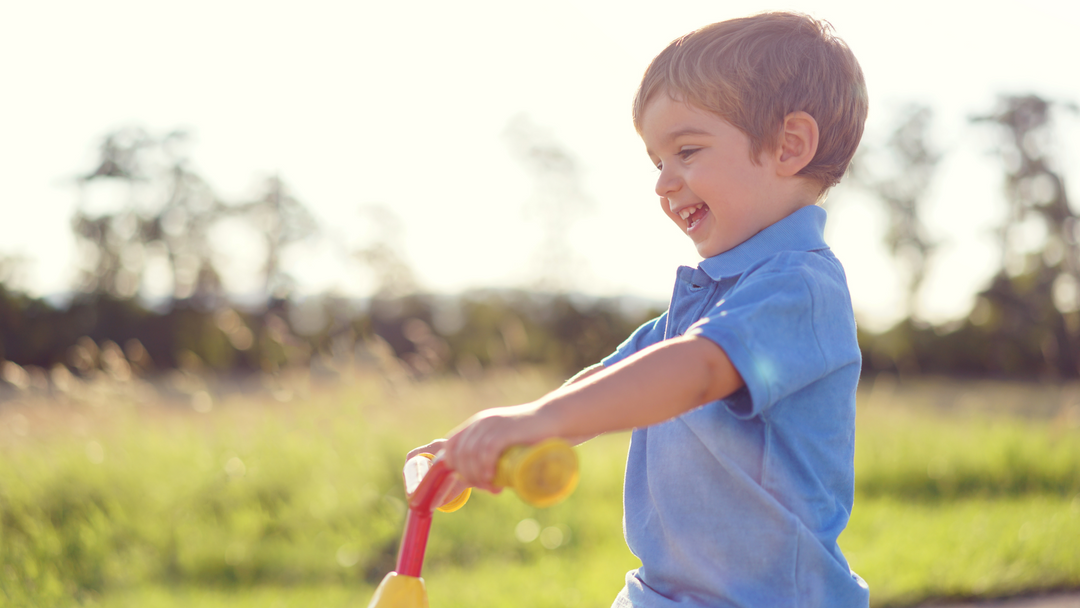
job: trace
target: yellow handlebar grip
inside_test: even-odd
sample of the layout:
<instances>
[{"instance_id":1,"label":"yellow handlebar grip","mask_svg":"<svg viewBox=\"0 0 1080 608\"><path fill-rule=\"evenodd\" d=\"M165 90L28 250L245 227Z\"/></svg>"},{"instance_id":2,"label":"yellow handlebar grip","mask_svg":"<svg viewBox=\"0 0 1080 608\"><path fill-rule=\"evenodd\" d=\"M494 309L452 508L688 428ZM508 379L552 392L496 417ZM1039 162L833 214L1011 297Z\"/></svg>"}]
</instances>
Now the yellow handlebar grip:
<instances>
[{"instance_id":1,"label":"yellow handlebar grip","mask_svg":"<svg viewBox=\"0 0 1080 608\"><path fill-rule=\"evenodd\" d=\"M446 513L451 513L456 511L463 507L470 498L472 488L466 488L452 500L437 508L438 511Z\"/></svg>"},{"instance_id":2,"label":"yellow handlebar grip","mask_svg":"<svg viewBox=\"0 0 1080 608\"><path fill-rule=\"evenodd\" d=\"M572 493L578 483L579 475L577 455L571 446L561 439L552 438L530 446L514 446L506 450L499 459L493 485L513 488L521 499L534 506L541 508L549 507L560 502Z\"/></svg>"}]
</instances>

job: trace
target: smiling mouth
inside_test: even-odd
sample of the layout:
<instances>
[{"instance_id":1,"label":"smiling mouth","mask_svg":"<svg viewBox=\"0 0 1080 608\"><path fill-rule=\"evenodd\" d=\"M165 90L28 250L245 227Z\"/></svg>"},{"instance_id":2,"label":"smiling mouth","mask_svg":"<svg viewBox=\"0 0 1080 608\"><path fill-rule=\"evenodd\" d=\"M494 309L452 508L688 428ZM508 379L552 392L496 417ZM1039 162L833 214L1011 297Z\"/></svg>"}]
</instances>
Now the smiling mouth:
<instances>
[{"instance_id":1,"label":"smiling mouth","mask_svg":"<svg viewBox=\"0 0 1080 608\"><path fill-rule=\"evenodd\" d=\"M686 208L680 211L679 214L682 219L687 222L686 230L689 231L693 229L707 214L709 210L708 206L702 203L695 206Z\"/></svg>"}]
</instances>

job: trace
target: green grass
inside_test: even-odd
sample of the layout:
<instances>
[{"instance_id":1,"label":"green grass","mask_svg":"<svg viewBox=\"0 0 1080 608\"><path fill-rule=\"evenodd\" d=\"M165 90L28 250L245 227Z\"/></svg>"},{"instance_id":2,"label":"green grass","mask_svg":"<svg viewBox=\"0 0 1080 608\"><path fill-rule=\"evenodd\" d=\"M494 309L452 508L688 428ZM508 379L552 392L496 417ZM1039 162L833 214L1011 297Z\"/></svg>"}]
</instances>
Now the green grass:
<instances>
[{"instance_id":1,"label":"green grass","mask_svg":"<svg viewBox=\"0 0 1080 608\"><path fill-rule=\"evenodd\" d=\"M370 600L375 588L364 585L324 584L316 586L281 586L263 585L238 588L222 588L218 587L146 585L135 588L121 589L112 592L106 597L89 605L116 608L299 608L365 608Z\"/></svg>"},{"instance_id":2,"label":"green grass","mask_svg":"<svg viewBox=\"0 0 1080 608\"><path fill-rule=\"evenodd\" d=\"M861 398L857 429L856 481L858 493L868 497L901 497L908 500L942 500L1040 495L1072 496L1080 493L1080 419L1069 416L1080 403L1080 394L1063 409L1046 413L1041 417L1022 416L1023 411L995 411L993 401L997 387L988 383L979 394L967 391L967 409L944 408L920 398L920 389L899 395L869 390ZM1032 397L1039 396L1039 386L1031 386Z\"/></svg>"},{"instance_id":3,"label":"green grass","mask_svg":"<svg viewBox=\"0 0 1080 608\"><path fill-rule=\"evenodd\" d=\"M875 606L908 605L931 598L957 599L1008 596L1032 591L1071 588L1080 590L1080 551L1076 551L1080 532L1080 498L1040 495L990 499L962 499L946 503L913 502L891 497L857 499L853 518L839 541L853 568L869 582Z\"/></svg>"},{"instance_id":4,"label":"green grass","mask_svg":"<svg viewBox=\"0 0 1080 608\"><path fill-rule=\"evenodd\" d=\"M320 392L300 385L293 402L238 396L217 404L207 414L136 391L95 392L77 399L25 399L0 405L0 606L128 606L366 606L378 581L393 567L405 509L399 473L405 451L439 435L478 408L533 399L557 382L544 374L503 372L471 383L453 379L391 384L374 377ZM956 384L902 388L878 382L860 394L855 511L840 542L853 567L870 583L874 606L908 606L928 598L996 597L1047 589L1080 588L1080 435L1073 412L1075 394L1054 388L1056 404L1017 414L1017 387L964 385L962 407L935 401L958 390ZM511 495L477 494L461 512L436 515L423 572L432 606L589 606L609 604L636 561L621 538L621 477L628 437L623 433L581 445L582 481L570 500L546 511L529 507ZM514 532L522 520L532 520L553 536L521 542ZM1030 400L1045 399L1048 388L1028 387Z\"/></svg>"}]
</instances>

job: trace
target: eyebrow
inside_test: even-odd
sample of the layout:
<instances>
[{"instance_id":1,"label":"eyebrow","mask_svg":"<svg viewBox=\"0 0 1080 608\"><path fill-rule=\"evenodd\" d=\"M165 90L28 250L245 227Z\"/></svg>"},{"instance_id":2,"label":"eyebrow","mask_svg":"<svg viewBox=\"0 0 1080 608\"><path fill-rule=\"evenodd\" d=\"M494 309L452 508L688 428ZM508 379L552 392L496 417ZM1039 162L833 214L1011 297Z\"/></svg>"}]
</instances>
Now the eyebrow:
<instances>
[{"instance_id":1,"label":"eyebrow","mask_svg":"<svg viewBox=\"0 0 1080 608\"><path fill-rule=\"evenodd\" d=\"M676 131L675 131L667 135L666 141L673 141L683 136L690 135L710 135L711 133L702 129L694 127L687 127Z\"/></svg>"}]
</instances>

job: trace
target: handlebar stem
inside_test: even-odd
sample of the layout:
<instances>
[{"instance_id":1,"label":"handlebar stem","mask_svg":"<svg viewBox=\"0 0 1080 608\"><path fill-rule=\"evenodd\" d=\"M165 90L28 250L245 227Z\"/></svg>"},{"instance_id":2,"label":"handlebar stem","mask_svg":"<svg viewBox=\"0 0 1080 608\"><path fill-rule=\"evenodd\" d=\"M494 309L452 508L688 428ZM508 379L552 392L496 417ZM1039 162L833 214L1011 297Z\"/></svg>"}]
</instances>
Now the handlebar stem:
<instances>
[{"instance_id":1,"label":"handlebar stem","mask_svg":"<svg viewBox=\"0 0 1080 608\"><path fill-rule=\"evenodd\" d=\"M432 520L432 515L436 506L434 502L448 480L451 471L441 459L434 462L415 490L408 498L409 506L405 529L399 551L397 565L395 571L399 574L419 578Z\"/></svg>"}]
</instances>

